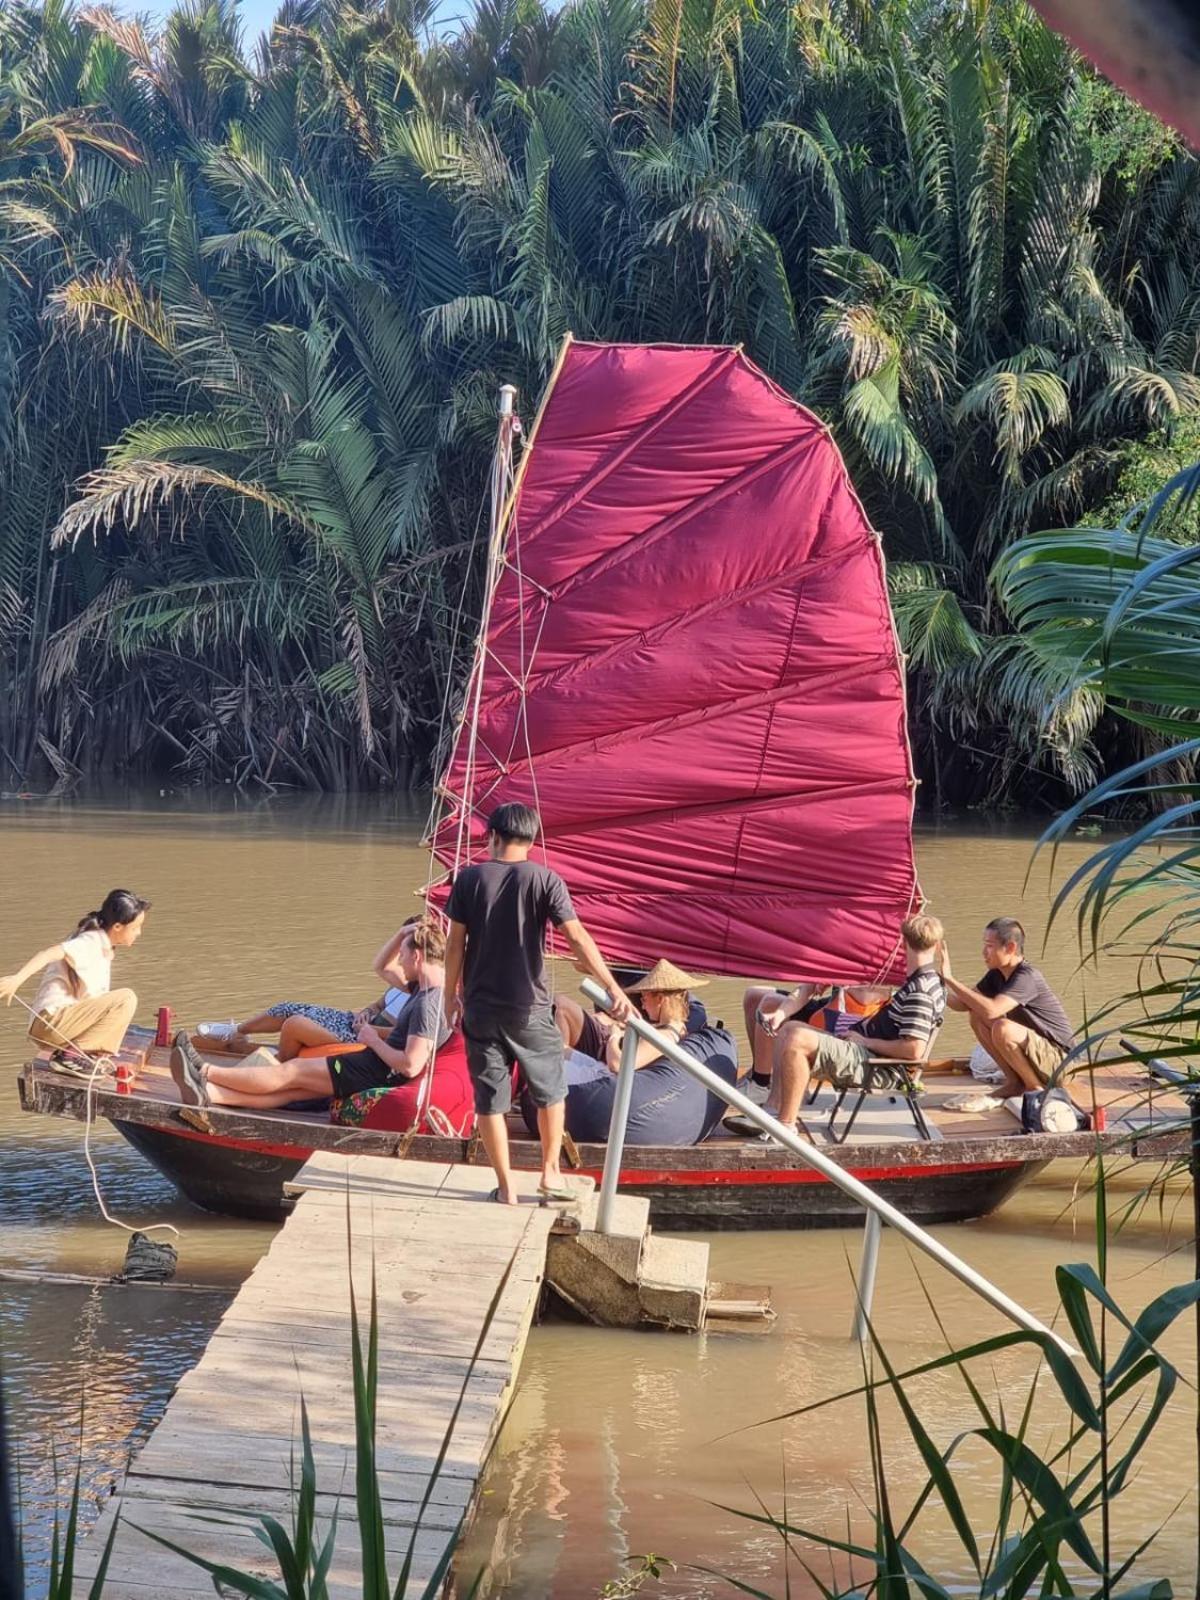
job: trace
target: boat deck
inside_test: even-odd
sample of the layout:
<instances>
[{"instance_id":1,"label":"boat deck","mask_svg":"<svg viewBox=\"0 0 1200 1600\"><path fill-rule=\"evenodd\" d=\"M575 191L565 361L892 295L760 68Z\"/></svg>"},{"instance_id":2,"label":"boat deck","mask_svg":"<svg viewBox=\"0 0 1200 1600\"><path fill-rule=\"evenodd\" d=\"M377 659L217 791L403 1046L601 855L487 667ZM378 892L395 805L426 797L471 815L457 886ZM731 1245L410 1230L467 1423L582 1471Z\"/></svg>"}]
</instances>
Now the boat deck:
<instances>
[{"instance_id":1,"label":"boat deck","mask_svg":"<svg viewBox=\"0 0 1200 1600\"><path fill-rule=\"evenodd\" d=\"M1074 1075L1069 1086L1078 1107L1088 1113L1104 1107L1104 1133L1022 1134L1015 1101L989 1111L969 1113L947 1109L946 1101L984 1086L975 1082L961 1059L943 1059L926 1066L921 1104L933 1140L921 1140L905 1102L881 1095L868 1098L845 1145L833 1142L824 1128L833 1093L824 1087L813 1106L805 1108L800 1122L810 1140L832 1158L854 1166L890 1167L1003 1158L1029 1161L1064 1156L1089 1156L1102 1147L1149 1159L1187 1150L1185 1098L1136 1064L1103 1063ZM331 1125L324 1110L247 1111L216 1107L195 1110L182 1107L168 1067L169 1051L151 1047L132 1092L119 1095L111 1078L96 1079L92 1116L136 1125L188 1127L231 1140L250 1138L276 1145L394 1156L401 1147L416 1158L446 1161L468 1159L472 1140ZM796 1162L776 1147L748 1142L721 1126L703 1145L689 1148L646 1146L626 1148L627 1169L724 1166L737 1154L754 1166L768 1153L773 1166ZM81 1119L86 1118L87 1083L59 1073L41 1056L25 1065L20 1083L25 1109ZM536 1144L516 1112L509 1118L515 1166L536 1165ZM603 1166L604 1145L580 1145L577 1158L584 1169ZM209 1060L228 1062L229 1057L210 1053Z\"/></svg>"}]
</instances>

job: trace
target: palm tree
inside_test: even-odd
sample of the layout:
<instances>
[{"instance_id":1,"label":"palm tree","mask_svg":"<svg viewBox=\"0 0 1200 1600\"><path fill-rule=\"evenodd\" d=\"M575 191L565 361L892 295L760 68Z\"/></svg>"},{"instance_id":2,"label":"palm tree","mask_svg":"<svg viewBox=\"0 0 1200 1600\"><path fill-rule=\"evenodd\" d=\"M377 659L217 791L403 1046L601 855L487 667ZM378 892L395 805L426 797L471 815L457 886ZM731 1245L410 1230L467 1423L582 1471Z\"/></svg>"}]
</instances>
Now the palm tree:
<instances>
[{"instance_id":1,"label":"palm tree","mask_svg":"<svg viewBox=\"0 0 1200 1600\"><path fill-rule=\"evenodd\" d=\"M27 285L9 274L22 455L0 441L0 469L14 496L12 588L24 610L0 600L0 668L43 713L36 729L61 764L177 762L197 773L324 785L390 780L436 747L444 686L468 641L479 564L472 558L496 385L511 379L533 404L566 330L591 339L739 341L778 381L830 420L891 559L895 610L910 661L918 759L939 797L958 803L1079 786L1096 770L1102 695L1064 687L1011 624L986 581L992 562L1029 527L1071 524L1108 494L1129 443L1200 411L1200 168L1163 129L1096 79L1016 0L949 7L923 0L762 7L745 0L577 0L553 14L537 0L483 0L459 35L437 38L424 0L291 0L250 64L227 0L191 0L154 36L104 10L16 4L0 19L0 91L41 94L44 114L117 129L141 165L96 145L58 171L53 232L25 241ZM22 158L20 203L43 204L46 162ZM20 770L39 747L9 724L0 738Z\"/></svg>"}]
</instances>

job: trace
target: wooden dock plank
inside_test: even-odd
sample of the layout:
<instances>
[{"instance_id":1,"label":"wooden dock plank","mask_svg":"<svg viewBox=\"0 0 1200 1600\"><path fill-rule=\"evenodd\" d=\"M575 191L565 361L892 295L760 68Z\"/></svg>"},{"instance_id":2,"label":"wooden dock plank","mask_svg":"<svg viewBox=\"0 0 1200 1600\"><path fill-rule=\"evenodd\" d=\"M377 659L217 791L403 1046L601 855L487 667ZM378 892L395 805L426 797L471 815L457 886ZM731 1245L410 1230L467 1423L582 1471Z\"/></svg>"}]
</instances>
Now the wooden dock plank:
<instances>
[{"instance_id":1,"label":"wooden dock plank","mask_svg":"<svg viewBox=\"0 0 1200 1600\"><path fill-rule=\"evenodd\" d=\"M350 1311L352 1284L365 1339L373 1290L378 1311L379 1364L375 1452L393 1584L411 1541L415 1552L410 1591L420 1593L473 1504L478 1478L513 1393L524 1343L535 1313L554 1212L537 1206L501 1207L490 1203L491 1173L475 1168L320 1152L297 1174L297 1207L228 1308L199 1364L181 1379L167 1411L81 1548L75 1594L84 1595L119 1507L120 1518L105 1600L188 1600L214 1592L203 1571L155 1541L154 1534L206 1558L277 1580L275 1558L255 1535L254 1518L267 1513L289 1526L299 1465L301 1396L307 1412L316 1468L318 1524L327 1528L336 1510L339 1531L329 1587L331 1600L359 1600L362 1591L355 1500L354 1403ZM522 1175L521 1186L533 1201L534 1175ZM429 1487L444 1443L444 1461Z\"/></svg>"}]
</instances>

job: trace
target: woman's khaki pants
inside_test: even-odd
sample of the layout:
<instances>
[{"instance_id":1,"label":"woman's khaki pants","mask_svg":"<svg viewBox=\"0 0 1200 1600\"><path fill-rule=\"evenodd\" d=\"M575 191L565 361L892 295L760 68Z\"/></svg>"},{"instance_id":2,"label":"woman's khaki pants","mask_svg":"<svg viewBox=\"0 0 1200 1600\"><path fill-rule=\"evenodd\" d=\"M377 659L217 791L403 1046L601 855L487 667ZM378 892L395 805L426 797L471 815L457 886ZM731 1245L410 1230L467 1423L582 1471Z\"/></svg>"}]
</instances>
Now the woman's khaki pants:
<instances>
[{"instance_id":1,"label":"woman's khaki pants","mask_svg":"<svg viewBox=\"0 0 1200 1600\"><path fill-rule=\"evenodd\" d=\"M136 1010L137 996L131 989L118 989L106 994L71 1003L48 1018L41 1013L30 1023L29 1036L37 1044L52 1049L72 1045L86 1051L113 1055L120 1048Z\"/></svg>"}]
</instances>

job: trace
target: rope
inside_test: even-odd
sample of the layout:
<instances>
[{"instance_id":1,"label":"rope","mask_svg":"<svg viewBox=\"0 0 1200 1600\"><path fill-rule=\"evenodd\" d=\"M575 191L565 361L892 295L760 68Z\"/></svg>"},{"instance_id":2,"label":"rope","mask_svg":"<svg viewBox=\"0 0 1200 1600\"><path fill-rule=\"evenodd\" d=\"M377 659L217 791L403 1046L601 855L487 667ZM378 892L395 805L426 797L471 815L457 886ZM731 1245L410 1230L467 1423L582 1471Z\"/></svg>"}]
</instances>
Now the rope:
<instances>
[{"instance_id":1,"label":"rope","mask_svg":"<svg viewBox=\"0 0 1200 1600\"><path fill-rule=\"evenodd\" d=\"M167 1231L179 1238L180 1230L173 1225L164 1223L135 1226L126 1223L111 1214L106 1207L90 1146L91 1133L94 1120L94 1102L97 1077L107 1074L103 1058L98 1060L60 1031L51 1019L35 1011L19 994L14 996L34 1020L58 1035L63 1045L80 1055L91 1068L85 1091L85 1120L84 1153L91 1177L96 1200L103 1219L111 1225L131 1234Z\"/></svg>"}]
</instances>

